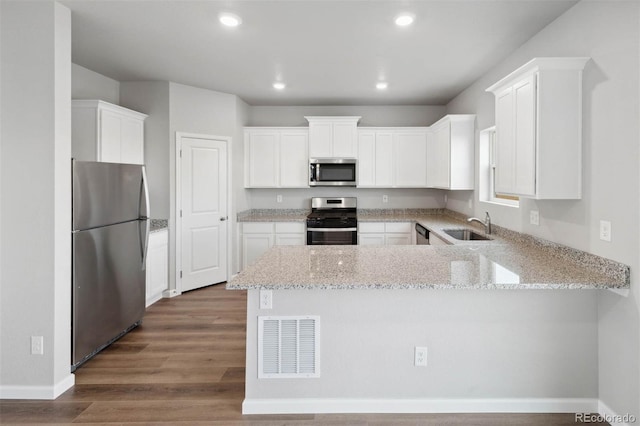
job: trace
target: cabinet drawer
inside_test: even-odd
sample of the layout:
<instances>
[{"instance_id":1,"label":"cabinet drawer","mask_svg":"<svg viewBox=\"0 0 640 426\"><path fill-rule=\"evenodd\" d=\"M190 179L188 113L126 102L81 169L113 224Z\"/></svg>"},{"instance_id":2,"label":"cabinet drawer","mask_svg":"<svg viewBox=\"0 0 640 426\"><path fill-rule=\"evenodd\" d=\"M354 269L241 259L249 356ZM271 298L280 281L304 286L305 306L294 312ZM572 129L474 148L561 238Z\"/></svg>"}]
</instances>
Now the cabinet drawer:
<instances>
[{"instance_id":1,"label":"cabinet drawer","mask_svg":"<svg viewBox=\"0 0 640 426\"><path fill-rule=\"evenodd\" d=\"M243 233L274 233L274 224L266 222L265 223L259 222L247 222L242 224Z\"/></svg>"},{"instance_id":2,"label":"cabinet drawer","mask_svg":"<svg viewBox=\"0 0 640 426\"><path fill-rule=\"evenodd\" d=\"M367 222L363 223L358 223L359 228L359 232L364 233L384 233L385 231L385 223L381 222Z\"/></svg>"},{"instance_id":3,"label":"cabinet drawer","mask_svg":"<svg viewBox=\"0 0 640 426\"><path fill-rule=\"evenodd\" d=\"M306 224L303 222L275 222L275 233L306 233Z\"/></svg>"},{"instance_id":4,"label":"cabinet drawer","mask_svg":"<svg viewBox=\"0 0 640 426\"><path fill-rule=\"evenodd\" d=\"M412 224L410 223L405 223L387 222L389 223L385 223L385 232L402 233L411 233L412 231Z\"/></svg>"}]
</instances>

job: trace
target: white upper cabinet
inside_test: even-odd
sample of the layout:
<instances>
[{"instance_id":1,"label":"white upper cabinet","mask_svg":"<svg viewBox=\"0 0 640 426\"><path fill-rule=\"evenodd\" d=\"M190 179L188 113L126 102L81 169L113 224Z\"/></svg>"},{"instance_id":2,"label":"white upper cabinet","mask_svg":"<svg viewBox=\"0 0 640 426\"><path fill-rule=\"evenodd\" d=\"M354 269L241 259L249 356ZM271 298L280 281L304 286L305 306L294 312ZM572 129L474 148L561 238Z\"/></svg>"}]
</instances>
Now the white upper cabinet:
<instances>
[{"instance_id":1,"label":"white upper cabinet","mask_svg":"<svg viewBox=\"0 0 640 426\"><path fill-rule=\"evenodd\" d=\"M308 187L308 172L309 168L308 145L308 129L304 128L254 127L247 127L244 132L245 154L245 188L297 188Z\"/></svg>"},{"instance_id":2,"label":"white upper cabinet","mask_svg":"<svg viewBox=\"0 0 640 426\"><path fill-rule=\"evenodd\" d=\"M454 190L474 190L474 147L475 125L475 115L447 115L430 127L427 149L427 187Z\"/></svg>"},{"instance_id":3,"label":"white upper cabinet","mask_svg":"<svg viewBox=\"0 0 640 426\"><path fill-rule=\"evenodd\" d=\"M589 58L535 58L487 89L496 96L496 151L495 192L540 199L580 199L582 187L582 71Z\"/></svg>"},{"instance_id":4,"label":"white upper cabinet","mask_svg":"<svg viewBox=\"0 0 640 426\"><path fill-rule=\"evenodd\" d=\"M358 133L359 150L358 163L358 187L378 187L383 188L406 187L418 187L423 188L427 185L425 164L427 152L427 127L405 127L403 128L359 128Z\"/></svg>"},{"instance_id":5,"label":"white upper cabinet","mask_svg":"<svg viewBox=\"0 0 640 426\"><path fill-rule=\"evenodd\" d=\"M76 160L140 164L144 164L144 121L147 115L99 100L72 100L72 155Z\"/></svg>"},{"instance_id":6,"label":"white upper cabinet","mask_svg":"<svg viewBox=\"0 0 640 426\"><path fill-rule=\"evenodd\" d=\"M357 125L360 117L348 116L342 117L322 116L318 117L314 116L306 116L309 123L309 158L356 158L358 154Z\"/></svg>"}]
</instances>

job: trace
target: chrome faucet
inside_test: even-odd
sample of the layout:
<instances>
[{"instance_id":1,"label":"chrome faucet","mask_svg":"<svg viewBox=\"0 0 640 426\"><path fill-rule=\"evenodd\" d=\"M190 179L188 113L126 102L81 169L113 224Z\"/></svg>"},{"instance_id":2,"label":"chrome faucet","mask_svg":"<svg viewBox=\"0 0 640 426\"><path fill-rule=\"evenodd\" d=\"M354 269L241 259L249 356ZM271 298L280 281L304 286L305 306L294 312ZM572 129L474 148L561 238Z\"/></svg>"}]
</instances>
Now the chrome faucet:
<instances>
[{"instance_id":1,"label":"chrome faucet","mask_svg":"<svg viewBox=\"0 0 640 426\"><path fill-rule=\"evenodd\" d=\"M491 234L491 220L490 216L488 212L486 212L485 220L483 222L481 219L474 217L468 218L467 221L470 222L476 221L484 225L485 229L485 234Z\"/></svg>"}]
</instances>

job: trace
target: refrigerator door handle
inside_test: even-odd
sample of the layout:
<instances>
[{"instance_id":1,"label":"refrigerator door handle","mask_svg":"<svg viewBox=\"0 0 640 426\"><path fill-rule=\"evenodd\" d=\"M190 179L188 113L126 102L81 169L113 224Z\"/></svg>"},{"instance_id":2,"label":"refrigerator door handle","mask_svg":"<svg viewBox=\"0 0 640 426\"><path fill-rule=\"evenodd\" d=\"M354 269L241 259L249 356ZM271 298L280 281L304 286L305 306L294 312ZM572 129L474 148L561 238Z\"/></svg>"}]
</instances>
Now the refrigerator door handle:
<instances>
[{"instance_id":1,"label":"refrigerator door handle","mask_svg":"<svg viewBox=\"0 0 640 426\"><path fill-rule=\"evenodd\" d=\"M145 228L145 232L144 237L140 235L140 244L142 260L142 270L146 270L146 261L148 250L149 237L150 229L150 219L138 220L139 226L144 223ZM141 235L141 230L139 227L139 233Z\"/></svg>"},{"instance_id":2,"label":"refrigerator door handle","mask_svg":"<svg viewBox=\"0 0 640 426\"><path fill-rule=\"evenodd\" d=\"M150 226L150 208L149 203L148 184L145 166L142 166L141 175L142 176L140 190L140 202L139 215L140 219L143 219L145 226L145 232L144 241L141 236L141 245L142 267L143 271L146 267L146 261L148 249ZM144 212L141 209L144 206ZM144 205L142 203L144 199Z\"/></svg>"}]
</instances>

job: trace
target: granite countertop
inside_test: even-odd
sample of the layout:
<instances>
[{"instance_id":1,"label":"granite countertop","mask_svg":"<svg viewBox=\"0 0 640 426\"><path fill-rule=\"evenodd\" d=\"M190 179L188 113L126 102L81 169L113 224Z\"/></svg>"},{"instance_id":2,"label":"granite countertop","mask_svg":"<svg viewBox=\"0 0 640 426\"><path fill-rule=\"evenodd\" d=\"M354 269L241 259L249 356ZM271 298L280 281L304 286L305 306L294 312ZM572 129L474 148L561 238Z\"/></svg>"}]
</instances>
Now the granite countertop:
<instances>
[{"instance_id":1,"label":"granite countertop","mask_svg":"<svg viewBox=\"0 0 640 426\"><path fill-rule=\"evenodd\" d=\"M457 241L445 233L442 229L471 228L483 234L482 225L466 223L464 216L448 211L443 215L441 211L395 212L390 211L359 211L358 221L418 222L451 245L443 246L301 246L274 247L226 284L228 289L495 289L591 289L630 288L630 271L628 266L581 251L495 226L490 241Z\"/></svg>"},{"instance_id":2,"label":"granite countertop","mask_svg":"<svg viewBox=\"0 0 640 426\"><path fill-rule=\"evenodd\" d=\"M237 213L237 222L302 222L306 221L307 216L311 211L307 209L252 209Z\"/></svg>"},{"instance_id":3,"label":"granite countertop","mask_svg":"<svg viewBox=\"0 0 640 426\"><path fill-rule=\"evenodd\" d=\"M151 219L150 222L150 231L151 233L160 231L164 230L168 228L168 220L166 219Z\"/></svg>"}]
</instances>

